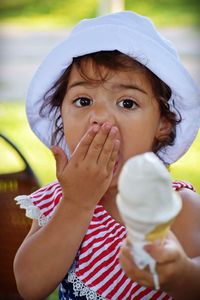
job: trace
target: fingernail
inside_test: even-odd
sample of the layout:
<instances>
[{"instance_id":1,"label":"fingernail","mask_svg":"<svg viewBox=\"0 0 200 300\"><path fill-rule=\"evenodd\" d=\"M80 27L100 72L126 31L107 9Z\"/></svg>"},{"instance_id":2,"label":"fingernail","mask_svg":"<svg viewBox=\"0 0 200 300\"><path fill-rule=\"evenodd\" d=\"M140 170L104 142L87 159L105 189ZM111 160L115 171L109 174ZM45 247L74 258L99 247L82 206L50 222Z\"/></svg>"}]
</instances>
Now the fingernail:
<instances>
[{"instance_id":1,"label":"fingernail","mask_svg":"<svg viewBox=\"0 0 200 300\"><path fill-rule=\"evenodd\" d=\"M104 129L110 129L112 125L110 123L106 122L102 125L103 130Z\"/></svg>"},{"instance_id":2,"label":"fingernail","mask_svg":"<svg viewBox=\"0 0 200 300\"><path fill-rule=\"evenodd\" d=\"M112 127L111 132L111 133L115 134L117 131L118 130L117 127Z\"/></svg>"}]
</instances>

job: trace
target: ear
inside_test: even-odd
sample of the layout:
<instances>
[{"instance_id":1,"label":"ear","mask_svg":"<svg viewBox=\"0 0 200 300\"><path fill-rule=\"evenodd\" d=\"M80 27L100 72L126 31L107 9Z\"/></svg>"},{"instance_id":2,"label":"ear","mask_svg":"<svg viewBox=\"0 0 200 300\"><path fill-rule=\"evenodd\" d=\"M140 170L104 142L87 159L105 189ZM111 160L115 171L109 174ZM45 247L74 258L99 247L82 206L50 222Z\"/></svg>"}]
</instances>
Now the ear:
<instances>
[{"instance_id":1,"label":"ear","mask_svg":"<svg viewBox=\"0 0 200 300\"><path fill-rule=\"evenodd\" d=\"M166 117L162 116L159 122L159 123L156 134L156 138L158 141L162 141L167 140L170 134L172 129L172 125L171 123Z\"/></svg>"}]
</instances>

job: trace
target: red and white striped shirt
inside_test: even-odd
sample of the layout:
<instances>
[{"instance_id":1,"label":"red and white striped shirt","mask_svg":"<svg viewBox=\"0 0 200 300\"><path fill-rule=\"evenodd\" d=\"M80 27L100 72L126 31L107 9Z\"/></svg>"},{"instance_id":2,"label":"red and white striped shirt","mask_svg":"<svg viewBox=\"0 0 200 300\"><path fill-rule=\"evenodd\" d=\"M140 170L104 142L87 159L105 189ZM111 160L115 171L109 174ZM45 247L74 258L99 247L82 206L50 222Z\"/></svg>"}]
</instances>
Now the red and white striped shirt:
<instances>
[{"instance_id":1,"label":"red and white striped shirt","mask_svg":"<svg viewBox=\"0 0 200 300\"><path fill-rule=\"evenodd\" d=\"M172 299L165 292L154 290L140 285L126 276L119 263L119 259L118 258L121 245L126 236L126 231L125 227L115 221L101 205L97 205L85 236L80 247L77 262L75 268L68 275L68 281L72 283L76 293L86 296L86 299L108 299L113 300L150 299L154 300L159 299ZM62 195L62 189L58 182L56 181L40 189L29 196L29 200L31 200L32 205L38 209L38 215L41 225L46 223L53 214L61 199ZM193 190L193 186L189 184L181 181L179 182L173 182L172 186L176 190L183 188L188 188ZM22 208L27 208L29 204L21 205ZM21 204L19 199L16 200Z\"/></svg>"}]
</instances>

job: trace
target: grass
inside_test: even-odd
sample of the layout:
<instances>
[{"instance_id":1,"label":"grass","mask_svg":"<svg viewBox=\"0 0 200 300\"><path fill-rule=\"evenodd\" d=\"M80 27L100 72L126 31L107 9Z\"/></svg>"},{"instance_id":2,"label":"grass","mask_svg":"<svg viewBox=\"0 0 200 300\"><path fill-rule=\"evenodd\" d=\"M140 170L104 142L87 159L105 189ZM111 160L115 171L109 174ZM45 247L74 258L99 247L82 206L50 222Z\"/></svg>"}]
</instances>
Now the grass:
<instances>
[{"instance_id":1,"label":"grass","mask_svg":"<svg viewBox=\"0 0 200 300\"><path fill-rule=\"evenodd\" d=\"M58 292L56 289L50 296L49 295L47 299L50 300L57 300L58 298Z\"/></svg>"},{"instance_id":2,"label":"grass","mask_svg":"<svg viewBox=\"0 0 200 300\"><path fill-rule=\"evenodd\" d=\"M24 103L20 102L9 103L3 102L0 105L0 132L4 134L14 142L30 163L32 167L39 179L42 185L46 184L55 179L55 168L54 159L51 153L35 136L30 129L27 122L25 114ZM171 170L172 178L176 180L184 180L193 184L199 193L200 191L200 174L198 161L200 161L200 131L194 143L188 152L177 162L171 166ZM12 169L19 166L19 164L14 165L9 155L0 155L0 172L8 172ZM2 145L0 145L0 149L2 152Z\"/></svg>"},{"instance_id":3,"label":"grass","mask_svg":"<svg viewBox=\"0 0 200 300\"><path fill-rule=\"evenodd\" d=\"M81 19L88 17L94 17L96 14L97 0L59 0L55 1L51 0L50 1L46 0L41 1L39 0L2 0L0 3L0 15L1 23L11 24L23 26L38 27L64 27L69 26L76 23Z\"/></svg>"},{"instance_id":4,"label":"grass","mask_svg":"<svg viewBox=\"0 0 200 300\"><path fill-rule=\"evenodd\" d=\"M0 0L0 19L2 24L9 24L34 27L64 27L73 25L79 21L80 19L93 17L97 16L99 0L59 0L55 1L51 0ZM150 17L158 26L181 25L199 25L200 23L199 13L200 7L200 1L196 0L139 0L141 1L124 0L125 9L132 10Z\"/></svg>"},{"instance_id":5,"label":"grass","mask_svg":"<svg viewBox=\"0 0 200 300\"><path fill-rule=\"evenodd\" d=\"M157 26L181 26L200 25L199 13L200 9L200 4L199 0L189 0L191 1L185 0L147 0L149 1L143 0L138 1L126 0L126 9L134 10L135 12L149 16L153 20Z\"/></svg>"},{"instance_id":6,"label":"grass","mask_svg":"<svg viewBox=\"0 0 200 300\"><path fill-rule=\"evenodd\" d=\"M39 179L42 185L46 184L51 181L55 179L55 168L54 159L51 153L35 136L30 129L25 115L24 103L14 102L7 103L5 102L0 104L0 132L9 138L19 149L26 158ZM22 168L23 166L20 160L15 160L15 164L14 161L13 154L11 160L11 156L8 151L6 155L0 156L0 172L5 172L16 171L16 168ZM0 146L2 150L2 142Z\"/></svg>"}]
</instances>

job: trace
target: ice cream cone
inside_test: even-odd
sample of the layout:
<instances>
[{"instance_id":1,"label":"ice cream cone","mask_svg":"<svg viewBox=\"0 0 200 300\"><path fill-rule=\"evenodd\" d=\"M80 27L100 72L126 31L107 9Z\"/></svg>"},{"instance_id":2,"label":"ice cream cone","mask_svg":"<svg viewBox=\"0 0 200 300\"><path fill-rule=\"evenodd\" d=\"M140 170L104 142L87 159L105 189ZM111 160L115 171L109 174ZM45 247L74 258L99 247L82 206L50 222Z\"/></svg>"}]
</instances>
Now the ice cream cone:
<instances>
[{"instance_id":1,"label":"ice cream cone","mask_svg":"<svg viewBox=\"0 0 200 300\"><path fill-rule=\"evenodd\" d=\"M143 268L148 264L155 276L155 261L144 249L145 244L156 241L162 241L166 236L174 219L180 211L182 206L181 200L178 194L172 189L172 185L170 175L167 169L154 153L151 152L140 155L138 155L128 160L124 166L119 177L117 203L120 212L125 224L129 241L132 243L134 259L139 268Z\"/></svg>"},{"instance_id":2,"label":"ice cream cone","mask_svg":"<svg viewBox=\"0 0 200 300\"><path fill-rule=\"evenodd\" d=\"M136 156L128 160L121 172L119 179L118 187L117 204L128 231L130 231L133 238L153 241L157 238L163 238L177 214L178 214L182 206L181 200L178 194L173 190L170 175L167 169L161 161L153 153L149 152L141 155Z\"/></svg>"},{"instance_id":3,"label":"ice cream cone","mask_svg":"<svg viewBox=\"0 0 200 300\"><path fill-rule=\"evenodd\" d=\"M161 224L155 227L155 229L150 232L145 236L145 240L152 242L156 241L157 240L163 240L166 236L170 228L171 222L172 224L171 219L170 221L163 224Z\"/></svg>"}]
</instances>

